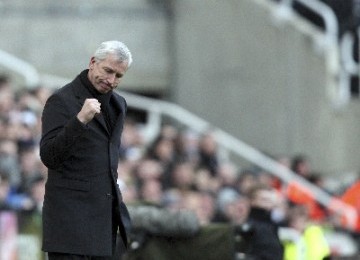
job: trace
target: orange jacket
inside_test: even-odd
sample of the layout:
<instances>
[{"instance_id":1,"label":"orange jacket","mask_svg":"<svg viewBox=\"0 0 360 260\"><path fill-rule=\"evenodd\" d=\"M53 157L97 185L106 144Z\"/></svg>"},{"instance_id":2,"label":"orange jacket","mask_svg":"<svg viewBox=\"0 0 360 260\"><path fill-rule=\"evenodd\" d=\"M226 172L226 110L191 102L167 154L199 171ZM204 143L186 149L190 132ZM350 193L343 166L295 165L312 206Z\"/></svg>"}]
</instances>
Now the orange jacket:
<instances>
[{"instance_id":1,"label":"orange jacket","mask_svg":"<svg viewBox=\"0 0 360 260\"><path fill-rule=\"evenodd\" d=\"M308 209L310 218L315 221L320 221L324 219L326 215L325 210L321 208L321 207L317 202L314 197L314 196L311 191L304 187L300 184L296 182L290 182L287 187L285 192L286 196L289 200L291 202L295 204L305 205Z\"/></svg>"}]
</instances>

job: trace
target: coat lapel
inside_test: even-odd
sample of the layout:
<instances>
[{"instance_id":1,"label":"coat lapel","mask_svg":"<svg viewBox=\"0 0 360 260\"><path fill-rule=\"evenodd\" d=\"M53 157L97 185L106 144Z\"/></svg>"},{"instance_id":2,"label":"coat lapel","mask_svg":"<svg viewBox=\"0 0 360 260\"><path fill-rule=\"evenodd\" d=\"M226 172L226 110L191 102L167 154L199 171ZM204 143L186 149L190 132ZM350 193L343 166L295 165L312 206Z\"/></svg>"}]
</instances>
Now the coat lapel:
<instances>
[{"instance_id":1,"label":"coat lapel","mask_svg":"<svg viewBox=\"0 0 360 260\"><path fill-rule=\"evenodd\" d=\"M103 113L99 113L101 114L96 115L94 119L94 120L98 122L107 133L109 136L110 134L110 133L105 121Z\"/></svg>"},{"instance_id":2,"label":"coat lapel","mask_svg":"<svg viewBox=\"0 0 360 260\"><path fill-rule=\"evenodd\" d=\"M123 106L122 105L121 99L115 94L113 93L111 97L111 98L115 100L113 103L117 112L116 121L113 131L113 133L117 133L123 125L123 118L125 114L125 107Z\"/></svg>"}]
</instances>

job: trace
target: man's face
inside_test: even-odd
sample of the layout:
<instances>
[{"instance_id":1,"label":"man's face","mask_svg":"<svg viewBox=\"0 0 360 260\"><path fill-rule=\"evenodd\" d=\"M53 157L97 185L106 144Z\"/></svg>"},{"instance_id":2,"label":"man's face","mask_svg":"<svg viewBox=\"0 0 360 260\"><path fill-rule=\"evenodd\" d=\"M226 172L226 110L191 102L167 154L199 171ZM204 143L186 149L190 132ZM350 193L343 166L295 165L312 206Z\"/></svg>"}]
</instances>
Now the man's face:
<instances>
[{"instance_id":1,"label":"man's face","mask_svg":"<svg viewBox=\"0 0 360 260\"><path fill-rule=\"evenodd\" d=\"M254 199L252 200L251 204L254 206L262 208L267 210L271 210L272 209L276 206L277 202L277 197L275 192L271 190L261 190L257 192Z\"/></svg>"},{"instance_id":2,"label":"man's face","mask_svg":"<svg viewBox=\"0 0 360 260\"><path fill-rule=\"evenodd\" d=\"M128 68L128 62L120 62L112 55L108 55L105 59L100 61L96 61L94 57L91 58L89 66L89 70L88 77L91 83L93 84L97 91L104 94L116 88L117 87Z\"/></svg>"}]
</instances>

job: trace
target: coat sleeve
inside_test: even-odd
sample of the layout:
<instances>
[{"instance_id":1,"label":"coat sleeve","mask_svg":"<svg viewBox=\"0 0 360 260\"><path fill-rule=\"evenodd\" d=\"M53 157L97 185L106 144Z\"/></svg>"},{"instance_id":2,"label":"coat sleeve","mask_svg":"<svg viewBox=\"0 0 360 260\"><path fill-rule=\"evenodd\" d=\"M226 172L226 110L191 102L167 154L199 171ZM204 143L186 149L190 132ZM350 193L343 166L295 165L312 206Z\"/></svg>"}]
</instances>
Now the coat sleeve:
<instances>
[{"instance_id":1,"label":"coat sleeve","mask_svg":"<svg viewBox=\"0 0 360 260\"><path fill-rule=\"evenodd\" d=\"M54 94L48 100L45 105L42 116L42 134L40 144L40 156L43 163L50 169L55 169L61 166L62 162L70 157L72 153L72 148L77 139L86 131L87 127L84 125L77 119L76 114L73 114L68 111L67 103L60 95Z\"/></svg>"}]
</instances>

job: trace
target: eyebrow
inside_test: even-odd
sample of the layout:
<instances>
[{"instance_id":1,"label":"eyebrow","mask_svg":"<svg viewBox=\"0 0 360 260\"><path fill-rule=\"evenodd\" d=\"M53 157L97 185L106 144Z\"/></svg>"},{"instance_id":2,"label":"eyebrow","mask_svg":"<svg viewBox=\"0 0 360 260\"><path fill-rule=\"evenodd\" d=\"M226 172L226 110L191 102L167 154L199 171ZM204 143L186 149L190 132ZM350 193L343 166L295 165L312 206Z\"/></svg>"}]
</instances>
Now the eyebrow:
<instances>
[{"instance_id":1,"label":"eyebrow","mask_svg":"<svg viewBox=\"0 0 360 260\"><path fill-rule=\"evenodd\" d=\"M119 78L123 77L124 74L120 73L116 73L112 68L105 66L104 65L104 69L109 71L111 73L115 73L116 77Z\"/></svg>"}]
</instances>

